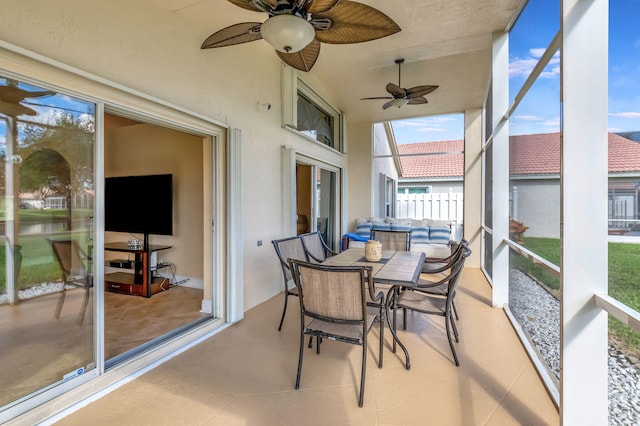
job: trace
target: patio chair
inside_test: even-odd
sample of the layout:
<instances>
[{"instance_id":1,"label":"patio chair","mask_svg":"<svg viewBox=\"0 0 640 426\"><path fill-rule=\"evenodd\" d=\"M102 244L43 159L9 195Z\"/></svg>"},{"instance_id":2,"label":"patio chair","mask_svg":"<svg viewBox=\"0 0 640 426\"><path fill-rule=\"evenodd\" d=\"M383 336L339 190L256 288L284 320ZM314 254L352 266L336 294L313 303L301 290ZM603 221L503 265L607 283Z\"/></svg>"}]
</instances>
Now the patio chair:
<instances>
[{"instance_id":1,"label":"patio chair","mask_svg":"<svg viewBox=\"0 0 640 426\"><path fill-rule=\"evenodd\" d=\"M328 258L336 254L338 254L328 247L321 235L320 231L300 235L304 250L309 261L313 263L321 263Z\"/></svg>"},{"instance_id":2,"label":"patio chair","mask_svg":"<svg viewBox=\"0 0 640 426\"><path fill-rule=\"evenodd\" d=\"M452 245L451 253L449 256L442 258L426 258L425 263L422 270L422 273L436 273L445 271L450 268L450 267L460 254L463 250L464 247L468 247L469 243L466 239L461 239L459 243L450 242Z\"/></svg>"},{"instance_id":3,"label":"patio chair","mask_svg":"<svg viewBox=\"0 0 640 426\"><path fill-rule=\"evenodd\" d=\"M439 259L432 259L426 260L422 270L422 274L438 274L443 273L451 268L468 247L468 241L462 238L461 241L455 245L450 256ZM448 289L448 282L444 282L441 284L436 286L424 288L424 292L427 293L446 296ZM455 304L455 297L452 303L452 306L454 315L457 321L459 320L459 316L457 308Z\"/></svg>"},{"instance_id":4,"label":"patio chair","mask_svg":"<svg viewBox=\"0 0 640 426\"><path fill-rule=\"evenodd\" d=\"M435 282L424 280L420 280L414 288L400 292L396 297L392 304L393 314L393 328L396 329L396 311L400 308L404 309L403 316L403 326L406 330L406 311L410 310L429 315L436 315L444 317L447 336L456 366L460 366L451 335L452 329L456 342L459 342L459 337L456 325L451 314L453 302L456 293L456 289L466 258L470 255L471 251L468 247L464 246L459 257L451 266L446 276L441 280ZM429 289L443 285L446 284L446 294L433 294L429 292Z\"/></svg>"},{"instance_id":5,"label":"patio chair","mask_svg":"<svg viewBox=\"0 0 640 426\"><path fill-rule=\"evenodd\" d=\"M87 269L87 263L91 260L82 250L79 244L76 240L68 239L63 240L47 239L51 245L55 257L61 269L63 286L60 297L58 301L55 313L55 318L59 318L66 298L66 291L69 286L84 288L85 292L83 303L77 321L78 324L82 324L87 310L90 294L90 290L93 286L93 277Z\"/></svg>"},{"instance_id":6,"label":"patio chair","mask_svg":"<svg viewBox=\"0 0 640 426\"><path fill-rule=\"evenodd\" d=\"M282 327L287 308L288 296L298 296L298 290L296 286L289 284L294 284L293 279L287 259L291 259L307 261L307 257L302 242L302 240L297 236L274 240L272 242L280 262L283 274L284 286L284 297L285 297L283 310L278 329L280 331Z\"/></svg>"},{"instance_id":7,"label":"patio chair","mask_svg":"<svg viewBox=\"0 0 640 426\"><path fill-rule=\"evenodd\" d=\"M383 324L382 311L376 314L367 312L366 298L367 292L372 299L380 301L383 297L382 293L375 295L372 278L371 267L363 266L330 266L294 260L289 260L290 266L295 282L298 287L301 313L301 319L299 357L295 388L299 389L301 378L305 335L317 338L316 352L320 353L320 344L324 338L362 346L361 378L358 405L362 408L366 375L367 335L377 319L382 330ZM378 367L382 369L383 336L381 331L379 342L379 352Z\"/></svg>"},{"instance_id":8,"label":"patio chair","mask_svg":"<svg viewBox=\"0 0 640 426\"><path fill-rule=\"evenodd\" d=\"M371 229L371 240L376 240L381 242L383 251L384 250L409 251L411 243L411 230L405 231L393 230L381 230Z\"/></svg>"}]
</instances>

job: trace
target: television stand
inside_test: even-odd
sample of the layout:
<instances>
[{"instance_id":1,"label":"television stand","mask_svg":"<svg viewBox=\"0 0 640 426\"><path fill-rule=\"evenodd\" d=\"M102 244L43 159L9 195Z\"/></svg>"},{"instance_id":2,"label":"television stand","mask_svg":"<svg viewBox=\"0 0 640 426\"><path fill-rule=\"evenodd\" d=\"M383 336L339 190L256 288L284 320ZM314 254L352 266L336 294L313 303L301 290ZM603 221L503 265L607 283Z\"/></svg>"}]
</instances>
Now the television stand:
<instances>
[{"instance_id":1,"label":"television stand","mask_svg":"<svg viewBox=\"0 0 640 426\"><path fill-rule=\"evenodd\" d=\"M106 243L104 246L105 251L117 252L121 252L134 255L134 259L130 265L120 265L117 267L126 266L122 269L133 269L133 273L121 272L117 272L105 274L105 290L119 293L149 297L161 291L168 289L169 285L167 278L157 277L153 277L150 262L151 254L155 252L172 248L172 246L162 245L151 245L147 244L142 248L135 249L129 247L127 242L116 242L114 243Z\"/></svg>"}]
</instances>

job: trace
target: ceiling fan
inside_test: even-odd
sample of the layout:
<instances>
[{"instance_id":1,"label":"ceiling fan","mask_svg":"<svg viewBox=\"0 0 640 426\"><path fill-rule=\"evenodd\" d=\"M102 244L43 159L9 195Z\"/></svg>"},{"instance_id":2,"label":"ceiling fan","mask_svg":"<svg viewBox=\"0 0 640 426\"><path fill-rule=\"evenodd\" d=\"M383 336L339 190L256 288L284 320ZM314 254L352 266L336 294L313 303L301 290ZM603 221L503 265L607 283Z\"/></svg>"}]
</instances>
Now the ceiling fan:
<instances>
[{"instance_id":1,"label":"ceiling fan","mask_svg":"<svg viewBox=\"0 0 640 426\"><path fill-rule=\"evenodd\" d=\"M401 73L401 65L405 60L401 58L394 61L398 66L398 84L390 83L386 84L386 90L392 96L380 97L373 97L361 98L361 100L391 99L383 105L383 109L386 109L392 106L395 106L399 108L407 104L412 105L424 104L428 103L427 99L424 96L436 90L440 86L434 85L425 85L417 86L407 89L402 88L400 79Z\"/></svg>"},{"instance_id":2,"label":"ceiling fan","mask_svg":"<svg viewBox=\"0 0 640 426\"><path fill-rule=\"evenodd\" d=\"M54 92L46 91L31 92L21 89L14 85L0 85L0 114L16 117L22 115L34 116L37 115L37 111L22 104L26 99L51 95Z\"/></svg>"},{"instance_id":3,"label":"ceiling fan","mask_svg":"<svg viewBox=\"0 0 640 426\"><path fill-rule=\"evenodd\" d=\"M201 49L224 47L264 39L275 48L282 61L296 69L309 72L319 56L321 43L344 44L363 42L385 37L400 31L400 27L387 15L372 7L349 0L227 0L233 4L248 10L268 13L268 19L263 22L247 22L235 24L215 32L202 43Z\"/></svg>"}]
</instances>

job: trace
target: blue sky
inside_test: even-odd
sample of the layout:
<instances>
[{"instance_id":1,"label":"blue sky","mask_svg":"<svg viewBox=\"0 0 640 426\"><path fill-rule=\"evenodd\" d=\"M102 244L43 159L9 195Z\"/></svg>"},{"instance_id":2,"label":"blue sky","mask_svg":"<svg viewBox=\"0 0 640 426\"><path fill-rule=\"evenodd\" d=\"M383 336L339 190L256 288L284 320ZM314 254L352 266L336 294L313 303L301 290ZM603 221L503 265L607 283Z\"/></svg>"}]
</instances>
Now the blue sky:
<instances>
[{"instance_id":1,"label":"blue sky","mask_svg":"<svg viewBox=\"0 0 640 426\"><path fill-rule=\"evenodd\" d=\"M609 64L609 132L640 131L640 27L637 22L640 15L640 0L611 0L610 5ZM531 0L516 23L510 35L510 100L512 100L559 29L559 0ZM510 118L510 132L514 134L524 134L556 132L560 129L560 59L557 51L551 61ZM461 114L396 121L392 122L398 143L408 143L463 139L463 118Z\"/></svg>"}]
</instances>

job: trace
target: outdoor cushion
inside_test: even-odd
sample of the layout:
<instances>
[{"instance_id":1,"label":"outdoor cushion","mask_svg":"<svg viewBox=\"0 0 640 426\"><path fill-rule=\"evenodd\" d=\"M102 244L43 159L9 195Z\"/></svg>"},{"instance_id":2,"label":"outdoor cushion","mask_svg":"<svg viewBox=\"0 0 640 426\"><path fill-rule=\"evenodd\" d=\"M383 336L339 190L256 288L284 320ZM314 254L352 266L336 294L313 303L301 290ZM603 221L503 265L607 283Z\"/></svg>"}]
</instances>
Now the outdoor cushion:
<instances>
[{"instance_id":1,"label":"outdoor cushion","mask_svg":"<svg viewBox=\"0 0 640 426\"><path fill-rule=\"evenodd\" d=\"M449 227L443 227L433 226L429 228L429 239L431 243L436 244L448 244L451 238L451 232Z\"/></svg>"},{"instance_id":2,"label":"outdoor cushion","mask_svg":"<svg viewBox=\"0 0 640 426\"><path fill-rule=\"evenodd\" d=\"M356 227L355 235L356 234L361 237L369 239L373 225L371 222L363 222L365 223L358 224Z\"/></svg>"},{"instance_id":3,"label":"outdoor cushion","mask_svg":"<svg viewBox=\"0 0 640 426\"><path fill-rule=\"evenodd\" d=\"M376 230L391 230L391 224L386 224L374 223L373 225L373 229Z\"/></svg>"},{"instance_id":4,"label":"outdoor cushion","mask_svg":"<svg viewBox=\"0 0 640 426\"><path fill-rule=\"evenodd\" d=\"M411 230L411 226L408 224L403 224L391 223L390 226L390 230L393 231L407 231Z\"/></svg>"},{"instance_id":5,"label":"outdoor cushion","mask_svg":"<svg viewBox=\"0 0 640 426\"><path fill-rule=\"evenodd\" d=\"M429 235L429 227L425 226L415 227L412 226L411 228L412 234L411 239L412 243L423 243L427 244L430 242Z\"/></svg>"}]
</instances>

